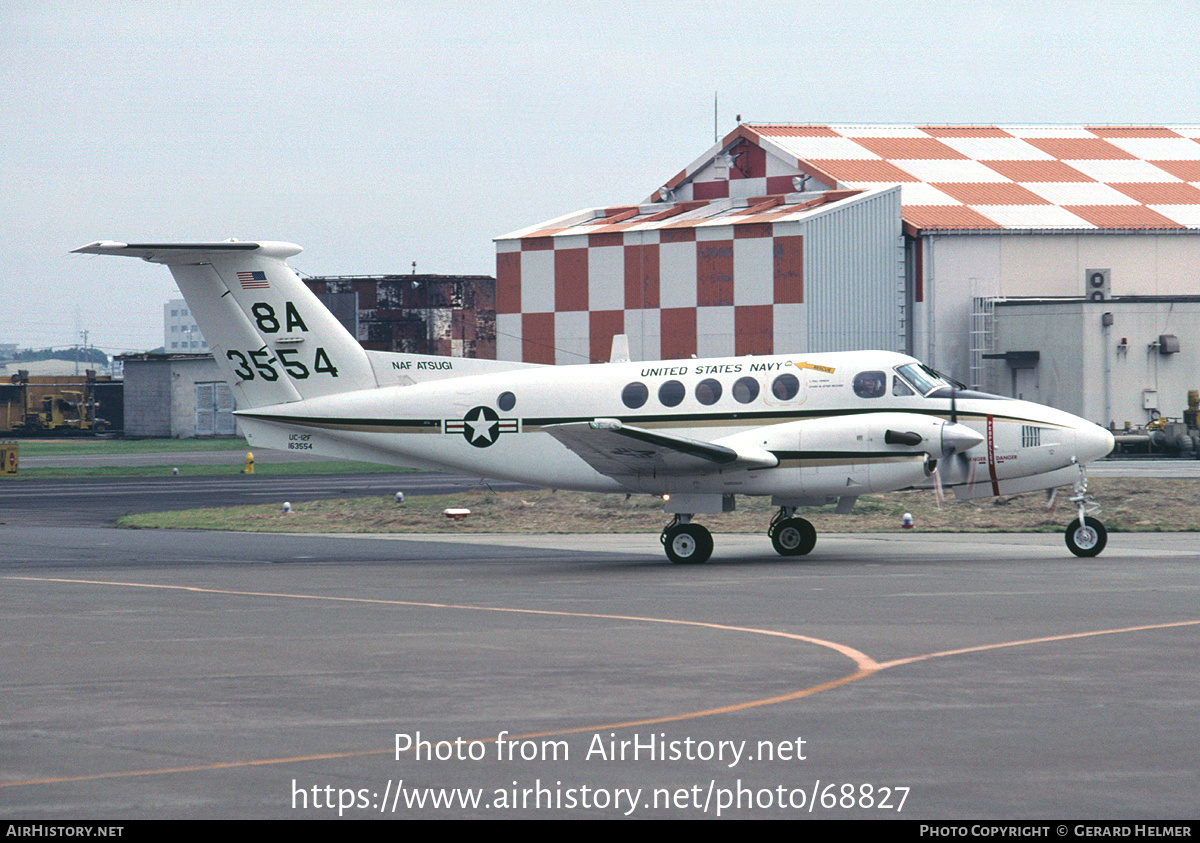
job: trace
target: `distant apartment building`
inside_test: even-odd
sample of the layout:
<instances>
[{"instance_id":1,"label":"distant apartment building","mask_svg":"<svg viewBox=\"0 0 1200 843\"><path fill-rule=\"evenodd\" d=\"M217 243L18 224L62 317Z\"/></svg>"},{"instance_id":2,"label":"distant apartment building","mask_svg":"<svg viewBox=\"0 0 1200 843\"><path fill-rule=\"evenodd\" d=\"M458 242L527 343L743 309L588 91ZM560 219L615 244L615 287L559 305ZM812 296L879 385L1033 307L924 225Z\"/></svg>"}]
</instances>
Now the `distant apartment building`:
<instances>
[{"instance_id":1,"label":"distant apartment building","mask_svg":"<svg viewBox=\"0 0 1200 843\"><path fill-rule=\"evenodd\" d=\"M164 341L163 345L165 353L205 353L209 351L208 345L190 312L188 305L183 298L168 301L164 306Z\"/></svg>"}]
</instances>

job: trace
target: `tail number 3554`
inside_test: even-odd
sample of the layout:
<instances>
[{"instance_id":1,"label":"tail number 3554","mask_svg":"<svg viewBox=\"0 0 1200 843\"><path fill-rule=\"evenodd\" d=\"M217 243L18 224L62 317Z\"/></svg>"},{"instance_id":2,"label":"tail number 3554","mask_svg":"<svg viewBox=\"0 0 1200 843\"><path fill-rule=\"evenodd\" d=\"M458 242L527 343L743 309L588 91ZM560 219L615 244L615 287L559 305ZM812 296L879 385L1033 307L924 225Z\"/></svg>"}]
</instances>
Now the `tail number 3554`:
<instances>
[{"instance_id":1,"label":"tail number 3554","mask_svg":"<svg viewBox=\"0 0 1200 843\"><path fill-rule=\"evenodd\" d=\"M274 357L266 348L252 351L227 350L226 357L234 364L234 373L243 381L253 380L256 376L265 381L275 381L279 379L279 373L275 367L278 363L291 378L299 380L305 379L315 372L337 378L338 370L332 363L324 347L317 347L311 366L299 359L301 353L300 349L279 349Z\"/></svg>"}]
</instances>

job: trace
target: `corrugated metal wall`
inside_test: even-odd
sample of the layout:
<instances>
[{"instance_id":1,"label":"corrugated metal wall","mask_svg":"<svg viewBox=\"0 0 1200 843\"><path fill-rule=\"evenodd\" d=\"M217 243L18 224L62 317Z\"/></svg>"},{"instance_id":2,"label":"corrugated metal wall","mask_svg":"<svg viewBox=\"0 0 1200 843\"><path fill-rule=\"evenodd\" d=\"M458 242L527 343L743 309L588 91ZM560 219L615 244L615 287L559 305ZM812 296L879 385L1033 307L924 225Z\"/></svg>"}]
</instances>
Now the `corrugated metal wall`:
<instances>
[{"instance_id":1,"label":"corrugated metal wall","mask_svg":"<svg viewBox=\"0 0 1200 843\"><path fill-rule=\"evenodd\" d=\"M904 304L904 259L900 212L900 188L896 188L801 223L805 247L804 269L808 351L815 352L872 349L905 351Z\"/></svg>"}]
</instances>

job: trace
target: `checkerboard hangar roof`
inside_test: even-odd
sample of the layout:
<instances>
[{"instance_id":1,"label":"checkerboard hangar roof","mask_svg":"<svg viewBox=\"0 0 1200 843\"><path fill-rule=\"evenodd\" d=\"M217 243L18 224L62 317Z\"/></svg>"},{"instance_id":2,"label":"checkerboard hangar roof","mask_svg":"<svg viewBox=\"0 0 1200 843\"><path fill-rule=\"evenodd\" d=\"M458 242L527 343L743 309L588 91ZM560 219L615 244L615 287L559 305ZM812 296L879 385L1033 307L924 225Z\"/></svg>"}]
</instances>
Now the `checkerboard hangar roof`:
<instances>
[{"instance_id":1,"label":"checkerboard hangar roof","mask_svg":"<svg viewBox=\"0 0 1200 843\"><path fill-rule=\"evenodd\" d=\"M724 184L762 177L763 202L794 189L794 177L808 175L807 190L857 191L900 184L905 233L1036 231L1187 231L1200 229L1200 126L918 126L743 124L653 194L651 201L683 193L694 200L721 198L721 179L713 179L714 163L723 158L729 175Z\"/></svg>"},{"instance_id":2,"label":"checkerboard hangar roof","mask_svg":"<svg viewBox=\"0 0 1200 843\"><path fill-rule=\"evenodd\" d=\"M927 126L750 124L741 125L639 204L584 210L504 235L499 240L801 220L863 193L900 184L905 233L1001 233L1005 231L1186 232L1200 230L1200 126Z\"/></svg>"},{"instance_id":3,"label":"checkerboard hangar roof","mask_svg":"<svg viewBox=\"0 0 1200 843\"><path fill-rule=\"evenodd\" d=\"M843 201L878 191L854 189L744 198L725 198L705 200L657 201L653 198L643 205L589 209L570 214L495 238L499 241L510 240L533 240L549 237L614 235L619 239L622 233L655 230L664 231L726 225L764 224L801 220L818 214Z\"/></svg>"}]
</instances>

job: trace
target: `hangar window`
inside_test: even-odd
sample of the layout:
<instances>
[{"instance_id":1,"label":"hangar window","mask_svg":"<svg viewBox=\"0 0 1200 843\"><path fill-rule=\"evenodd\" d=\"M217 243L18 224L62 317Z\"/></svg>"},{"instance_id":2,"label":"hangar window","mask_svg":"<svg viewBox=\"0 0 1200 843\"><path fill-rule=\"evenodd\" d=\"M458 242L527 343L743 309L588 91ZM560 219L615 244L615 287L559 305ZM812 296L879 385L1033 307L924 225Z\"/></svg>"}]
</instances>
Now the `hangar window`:
<instances>
[{"instance_id":1,"label":"hangar window","mask_svg":"<svg viewBox=\"0 0 1200 843\"><path fill-rule=\"evenodd\" d=\"M642 407L646 402L648 398L648 388L644 383L638 382L631 382L622 390L622 400L625 405L633 410Z\"/></svg>"},{"instance_id":2,"label":"hangar window","mask_svg":"<svg viewBox=\"0 0 1200 843\"><path fill-rule=\"evenodd\" d=\"M515 405L516 399L514 394L510 391L505 391L498 396L497 401L497 405L499 409L506 412L512 410Z\"/></svg>"},{"instance_id":3,"label":"hangar window","mask_svg":"<svg viewBox=\"0 0 1200 843\"><path fill-rule=\"evenodd\" d=\"M664 406L673 407L679 405L682 401L686 394L686 389L682 383L676 380L671 380L662 384L659 389L658 394L659 400Z\"/></svg>"},{"instance_id":4,"label":"hangar window","mask_svg":"<svg viewBox=\"0 0 1200 843\"><path fill-rule=\"evenodd\" d=\"M695 396L699 403L707 406L714 404L720 399L723 390L721 385L716 379L704 379L695 387Z\"/></svg>"},{"instance_id":5,"label":"hangar window","mask_svg":"<svg viewBox=\"0 0 1200 843\"><path fill-rule=\"evenodd\" d=\"M795 375L788 373L779 375L773 382L772 387L772 394L778 399L784 401L792 400L799 393L799 380Z\"/></svg>"},{"instance_id":6,"label":"hangar window","mask_svg":"<svg viewBox=\"0 0 1200 843\"><path fill-rule=\"evenodd\" d=\"M759 381L752 377L747 376L741 378L736 381L732 389L733 397L740 403L746 404L751 402L758 396L760 389Z\"/></svg>"},{"instance_id":7,"label":"hangar window","mask_svg":"<svg viewBox=\"0 0 1200 843\"><path fill-rule=\"evenodd\" d=\"M881 371L865 371L856 375L853 382L854 393L858 396L864 398L877 398L883 396L886 391L886 374Z\"/></svg>"}]
</instances>

